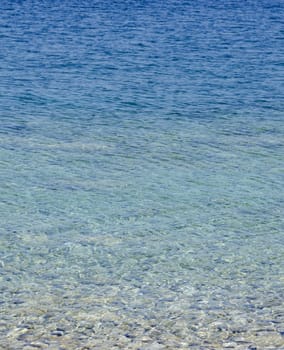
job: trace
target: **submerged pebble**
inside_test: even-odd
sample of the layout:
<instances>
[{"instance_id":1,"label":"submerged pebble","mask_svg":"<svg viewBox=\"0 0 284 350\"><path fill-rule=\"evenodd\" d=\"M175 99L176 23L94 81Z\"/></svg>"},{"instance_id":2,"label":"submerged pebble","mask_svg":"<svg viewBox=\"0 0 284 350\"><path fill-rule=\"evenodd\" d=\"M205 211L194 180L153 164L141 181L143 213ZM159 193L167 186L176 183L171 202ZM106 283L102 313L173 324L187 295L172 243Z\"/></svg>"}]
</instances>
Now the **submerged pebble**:
<instances>
[{"instance_id":1,"label":"submerged pebble","mask_svg":"<svg viewBox=\"0 0 284 350\"><path fill-rule=\"evenodd\" d=\"M64 331L60 330L55 330L51 332L51 335L58 336L59 337L64 335Z\"/></svg>"}]
</instances>

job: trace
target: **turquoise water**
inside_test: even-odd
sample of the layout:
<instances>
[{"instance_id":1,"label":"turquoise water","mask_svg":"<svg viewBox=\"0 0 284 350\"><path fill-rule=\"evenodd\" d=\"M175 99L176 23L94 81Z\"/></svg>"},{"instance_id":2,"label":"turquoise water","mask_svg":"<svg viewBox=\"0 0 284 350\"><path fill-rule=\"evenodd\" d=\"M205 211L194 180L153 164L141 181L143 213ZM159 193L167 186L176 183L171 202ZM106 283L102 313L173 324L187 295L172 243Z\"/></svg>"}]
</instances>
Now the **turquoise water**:
<instances>
[{"instance_id":1,"label":"turquoise water","mask_svg":"<svg viewBox=\"0 0 284 350\"><path fill-rule=\"evenodd\" d=\"M140 1L112 2L72 1L3 1L0 5L0 167L0 286L1 290L0 349L134 349L138 350L177 349L211 350L215 349L284 350L284 223L283 218L284 178L283 59L284 7L281 1L201 1L197 3L186 1Z\"/></svg>"}]
</instances>

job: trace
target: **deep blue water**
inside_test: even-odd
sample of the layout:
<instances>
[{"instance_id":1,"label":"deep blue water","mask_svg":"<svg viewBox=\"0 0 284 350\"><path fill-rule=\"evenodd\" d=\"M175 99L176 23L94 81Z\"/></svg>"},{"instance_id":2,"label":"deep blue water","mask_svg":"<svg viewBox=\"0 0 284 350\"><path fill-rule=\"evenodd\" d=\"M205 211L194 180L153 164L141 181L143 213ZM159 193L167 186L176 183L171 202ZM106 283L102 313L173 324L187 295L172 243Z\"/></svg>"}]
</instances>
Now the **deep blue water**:
<instances>
[{"instance_id":1,"label":"deep blue water","mask_svg":"<svg viewBox=\"0 0 284 350\"><path fill-rule=\"evenodd\" d=\"M284 237L283 233L284 163L284 59L284 5L282 1L202 1L4 1L0 3L0 285L1 292L0 345L3 349L28 349L32 346L44 349L252 349L271 350L284 349Z\"/></svg>"}]
</instances>

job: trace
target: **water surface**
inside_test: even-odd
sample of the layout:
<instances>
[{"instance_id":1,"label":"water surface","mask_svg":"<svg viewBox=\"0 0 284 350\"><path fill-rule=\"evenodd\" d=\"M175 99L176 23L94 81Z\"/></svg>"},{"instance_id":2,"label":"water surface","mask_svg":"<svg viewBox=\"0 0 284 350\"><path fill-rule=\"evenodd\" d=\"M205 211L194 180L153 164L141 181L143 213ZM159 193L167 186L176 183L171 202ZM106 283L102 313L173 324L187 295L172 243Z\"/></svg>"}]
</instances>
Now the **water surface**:
<instances>
[{"instance_id":1,"label":"water surface","mask_svg":"<svg viewBox=\"0 0 284 350\"><path fill-rule=\"evenodd\" d=\"M4 349L158 349L247 349L274 350L284 349L283 200L284 123L283 118L283 23L284 7L281 1L133 1L2 1L0 5L0 220L0 266L1 294L0 347Z\"/></svg>"}]
</instances>

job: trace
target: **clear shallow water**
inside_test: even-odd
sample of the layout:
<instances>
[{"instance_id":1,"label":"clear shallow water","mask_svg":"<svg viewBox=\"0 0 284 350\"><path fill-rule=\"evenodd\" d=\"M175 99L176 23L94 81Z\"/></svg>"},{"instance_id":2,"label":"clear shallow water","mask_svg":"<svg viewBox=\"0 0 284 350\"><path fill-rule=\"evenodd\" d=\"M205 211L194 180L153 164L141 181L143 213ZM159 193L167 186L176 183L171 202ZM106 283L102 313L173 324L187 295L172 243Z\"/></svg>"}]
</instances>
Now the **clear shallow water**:
<instances>
[{"instance_id":1,"label":"clear shallow water","mask_svg":"<svg viewBox=\"0 0 284 350\"><path fill-rule=\"evenodd\" d=\"M284 349L283 202L283 4L277 1L219 2L111 2L5 2L1 3L0 28L1 177L0 279L1 299L0 346L4 349L179 349Z\"/></svg>"}]
</instances>

